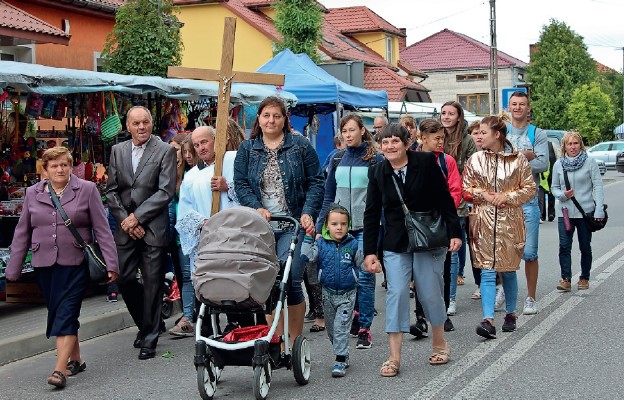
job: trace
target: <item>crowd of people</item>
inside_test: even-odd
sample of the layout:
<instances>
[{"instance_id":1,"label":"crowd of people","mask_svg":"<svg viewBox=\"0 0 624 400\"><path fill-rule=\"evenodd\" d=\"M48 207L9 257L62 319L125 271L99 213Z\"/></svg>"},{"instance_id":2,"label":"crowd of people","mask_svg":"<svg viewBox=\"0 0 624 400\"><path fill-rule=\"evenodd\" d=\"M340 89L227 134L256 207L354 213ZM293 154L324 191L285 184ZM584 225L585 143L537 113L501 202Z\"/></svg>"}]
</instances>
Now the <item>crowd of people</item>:
<instances>
[{"instance_id":1,"label":"crowd of people","mask_svg":"<svg viewBox=\"0 0 624 400\"><path fill-rule=\"evenodd\" d=\"M462 282L468 252L477 288L470 297L481 300L483 316L475 332L486 339L496 338L494 310L504 306L503 333L516 330L518 288L517 271L524 260L528 292L523 305L523 314L537 314L538 242L540 211L536 194L541 174L550 166L546 133L528 122L530 103L525 93L516 91L510 98L510 120L494 115L468 126L459 103L445 102L439 119L417 121L408 116L393 124L384 117L375 118L373 135L355 113L346 114L340 121L334 150L322 166L309 140L292 129L283 100L269 96L259 106L249 140L233 120L229 120L222 175L215 175L215 130L207 125L174 137L169 144L152 135L153 122L149 110L137 105L127 112L126 127L132 139L112 147L105 197L109 212L115 222L112 234L96 186L71 174L72 155L63 148L48 149L42 159L47 178L28 189L6 272L8 280L18 279L27 250L32 248L32 262L48 308L47 337L56 336L57 362L48 383L62 389L70 376L86 370L78 342L78 315L89 280L83 254L52 203L49 191L53 190L87 244L98 238L108 270L109 284L115 281L138 330L133 344L141 360L153 358L162 329L161 310L165 270L175 269L181 291L183 315L169 332L177 336L194 336L197 301L191 280L202 225L211 215L212 194L220 193L220 210L238 205L254 208L273 225L277 256L282 262L287 258L292 234L285 225L271 221L271 216L292 216L302 223L287 285L288 331L277 331L294 339L303 333L306 305L302 282L305 277L320 290L315 296L309 290L314 331L326 330L334 351L333 377L344 377L349 363L349 334L357 337L356 349L369 349L373 342L370 330L375 314L376 273L384 272L385 322L389 353L379 372L383 377L395 377L401 370L401 351L404 332L420 338L427 336L431 324L432 350L427 362L433 365L448 363L452 352L444 333L455 329L449 317L458 311L456 288ZM590 230L575 203L599 219L604 218L602 183L596 163L586 154L580 133L570 131L563 137L561 154L550 169L550 189L556 201L553 212L558 219L561 278L557 289L571 291L571 243L576 229L581 252L581 275L577 288L588 289L592 259ZM414 249L405 215L439 215L447 240L437 247ZM226 331L254 323L254 319L228 314ZM410 293L416 300L416 323L410 323ZM274 318L267 309L266 322Z\"/></svg>"}]
</instances>

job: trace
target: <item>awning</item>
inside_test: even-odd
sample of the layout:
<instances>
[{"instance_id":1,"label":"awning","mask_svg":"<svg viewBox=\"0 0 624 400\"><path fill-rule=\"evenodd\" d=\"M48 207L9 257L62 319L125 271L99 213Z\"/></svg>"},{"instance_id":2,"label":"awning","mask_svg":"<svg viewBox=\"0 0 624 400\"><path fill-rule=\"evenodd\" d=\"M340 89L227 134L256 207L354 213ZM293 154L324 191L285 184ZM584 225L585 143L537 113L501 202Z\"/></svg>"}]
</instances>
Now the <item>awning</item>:
<instances>
[{"instance_id":1,"label":"awning","mask_svg":"<svg viewBox=\"0 0 624 400\"><path fill-rule=\"evenodd\" d=\"M621 135L624 134L624 123L618 126L614 129L614 133L617 134Z\"/></svg>"},{"instance_id":2,"label":"awning","mask_svg":"<svg viewBox=\"0 0 624 400\"><path fill-rule=\"evenodd\" d=\"M186 79L172 79L150 76L123 75L119 74L51 67L33 64L5 61L0 61L0 88L11 88L25 92L34 92L42 94L62 94L113 91L141 95L150 93L154 94L158 93L166 97L187 100L194 100L218 96L218 83ZM269 96L278 95L291 105L297 104L297 97L292 93L279 89L272 85L264 85L240 83L233 83L231 89L231 101L235 103L241 103L245 105L257 104Z\"/></svg>"}]
</instances>

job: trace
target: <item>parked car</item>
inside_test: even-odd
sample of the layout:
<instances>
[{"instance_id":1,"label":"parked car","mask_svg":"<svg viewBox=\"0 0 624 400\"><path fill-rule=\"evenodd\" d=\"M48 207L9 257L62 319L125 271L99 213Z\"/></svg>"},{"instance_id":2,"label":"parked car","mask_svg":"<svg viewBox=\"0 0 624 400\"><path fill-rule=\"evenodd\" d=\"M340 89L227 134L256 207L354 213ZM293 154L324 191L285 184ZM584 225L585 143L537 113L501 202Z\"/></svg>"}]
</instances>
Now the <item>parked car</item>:
<instances>
[{"instance_id":1,"label":"parked car","mask_svg":"<svg viewBox=\"0 0 624 400\"><path fill-rule=\"evenodd\" d=\"M595 159L600 171L600 174L603 175L606 173L607 169L606 165L603 161L599 159ZM624 158L623 156L623 160L624 162Z\"/></svg>"},{"instance_id":2,"label":"parked car","mask_svg":"<svg viewBox=\"0 0 624 400\"><path fill-rule=\"evenodd\" d=\"M617 172L624 173L624 152L619 152L617 155L616 160L616 164L615 164Z\"/></svg>"},{"instance_id":3,"label":"parked car","mask_svg":"<svg viewBox=\"0 0 624 400\"><path fill-rule=\"evenodd\" d=\"M548 138L556 138L560 144L565 132L567 131L561 130L544 130L544 131L547 135Z\"/></svg>"},{"instance_id":4,"label":"parked car","mask_svg":"<svg viewBox=\"0 0 624 400\"><path fill-rule=\"evenodd\" d=\"M624 141L609 141L607 142L602 142L591 147L587 151L589 156L595 159L599 159L605 162L607 168L614 168L616 163L616 157L618 153L624 151Z\"/></svg>"}]
</instances>

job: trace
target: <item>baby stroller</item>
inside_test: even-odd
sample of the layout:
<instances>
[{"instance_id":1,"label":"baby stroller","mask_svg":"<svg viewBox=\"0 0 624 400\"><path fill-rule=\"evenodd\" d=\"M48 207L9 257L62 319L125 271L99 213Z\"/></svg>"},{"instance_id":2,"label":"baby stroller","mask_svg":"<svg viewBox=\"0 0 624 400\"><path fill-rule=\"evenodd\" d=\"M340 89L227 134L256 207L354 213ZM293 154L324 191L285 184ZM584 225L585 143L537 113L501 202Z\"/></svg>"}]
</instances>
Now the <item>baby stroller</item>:
<instances>
[{"instance_id":1,"label":"baby stroller","mask_svg":"<svg viewBox=\"0 0 624 400\"><path fill-rule=\"evenodd\" d=\"M272 221L293 226L293 235L287 260L282 269L276 255L274 234L270 225L256 210L245 207L235 207L218 212L204 223L192 278L196 294L201 303L197 322L194 363L197 373L198 388L202 399L213 399L222 369L226 366L252 366L254 373L253 391L256 399L262 400L266 398L270 387L272 370L284 367L293 370L296 382L301 385L307 384L310 376L311 360L309 343L304 336L296 337L292 347L287 333L279 338L274 333L283 314L284 332L288 332L288 314L286 284L290 271L300 225L296 219L289 217L273 217ZM258 312L272 309L275 304L275 315L272 325L250 327L257 332L257 336L247 335L218 335L217 314L228 312ZM202 326L206 315L210 315L214 335L207 337L202 336ZM248 333L250 329L238 328ZM285 351L280 350L283 342Z\"/></svg>"}]
</instances>

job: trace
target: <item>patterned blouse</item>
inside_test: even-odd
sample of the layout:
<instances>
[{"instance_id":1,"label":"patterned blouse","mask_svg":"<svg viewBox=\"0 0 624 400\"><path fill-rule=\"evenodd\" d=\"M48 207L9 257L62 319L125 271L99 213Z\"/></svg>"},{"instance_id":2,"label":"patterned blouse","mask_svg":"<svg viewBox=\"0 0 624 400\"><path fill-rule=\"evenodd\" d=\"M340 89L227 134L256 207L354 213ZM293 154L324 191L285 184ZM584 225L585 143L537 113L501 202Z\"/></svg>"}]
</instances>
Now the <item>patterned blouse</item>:
<instances>
[{"instance_id":1,"label":"patterned blouse","mask_svg":"<svg viewBox=\"0 0 624 400\"><path fill-rule=\"evenodd\" d=\"M268 155L268 161L261 180L261 200L263 207L267 209L272 215L288 215L289 213L285 195L284 186L278 162L277 155L283 144L283 140L276 149L269 149L265 144L264 148Z\"/></svg>"}]
</instances>

